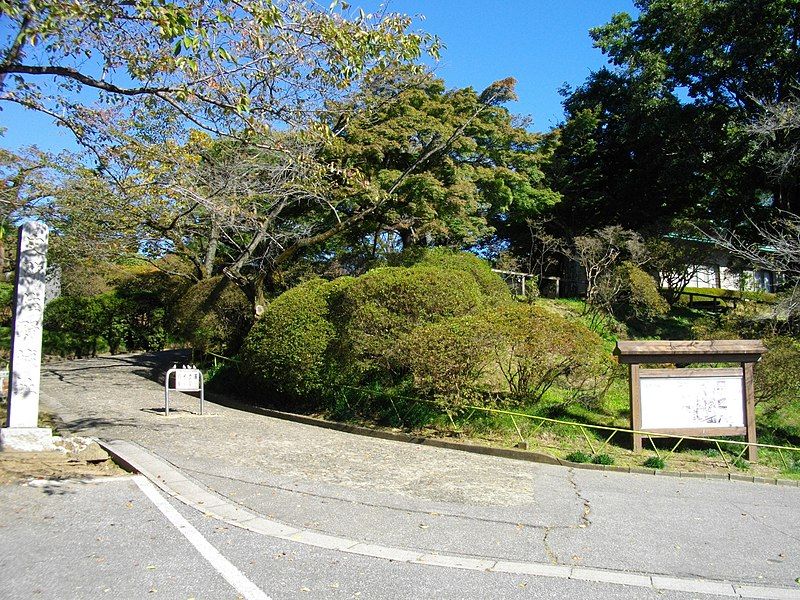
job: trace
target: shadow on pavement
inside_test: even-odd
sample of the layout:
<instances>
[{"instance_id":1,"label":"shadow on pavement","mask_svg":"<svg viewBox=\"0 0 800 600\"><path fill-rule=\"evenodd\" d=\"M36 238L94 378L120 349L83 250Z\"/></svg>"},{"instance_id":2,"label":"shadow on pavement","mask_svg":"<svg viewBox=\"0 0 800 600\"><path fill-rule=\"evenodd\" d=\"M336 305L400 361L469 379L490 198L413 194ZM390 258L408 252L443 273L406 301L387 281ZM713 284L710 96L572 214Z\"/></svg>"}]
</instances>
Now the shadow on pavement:
<instances>
[{"instance_id":1,"label":"shadow on pavement","mask_svg":"<svg viewBox=\"0 0 800 600\"><path fill-rule=\"evenodd\" d=\"M117 368L124 368L127 372L158 383L163 384L166 371L174 364L187 364L192 356L190 350L178 349L145 354L133 355L103 356L94 358L80 359L43 365L43 373L57 377L61 382L77 385L70 380L72 374L79 374L80 379L85 381L87 377L102 377L113 372Z\"/></svg>"}]
</instances>

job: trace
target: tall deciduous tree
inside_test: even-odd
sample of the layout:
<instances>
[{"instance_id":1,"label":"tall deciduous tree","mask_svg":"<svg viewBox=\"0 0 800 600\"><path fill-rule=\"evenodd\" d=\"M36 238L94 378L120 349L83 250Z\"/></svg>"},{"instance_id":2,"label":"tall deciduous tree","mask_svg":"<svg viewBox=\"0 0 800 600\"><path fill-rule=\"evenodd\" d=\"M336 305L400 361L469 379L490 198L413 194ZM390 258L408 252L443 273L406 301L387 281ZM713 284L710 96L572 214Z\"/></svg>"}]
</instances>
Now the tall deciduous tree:
<instances>
[{"instance_id":1,"label":"tall deciduous tree","mask_svg":"<svg viewBox=\"0 0 800 600\"><path fill-rule=\"evenodd\" d=\"M281 288L283 273L301 256L317 253L333 240L355 240L376 230L402 232L400 236L432 235L437 242L448 241L462 245L472 243L487 230L486 220L491 208L502 210L513 201L534 205L537 198L552 198L552 191L538 188L541 176L522 144L533 137L512 125L507 111L498 105L513 94L512 81L498 82L479 95L470 89L446 93L440 81L415 79L389 95L366 89L355 102L335 107L335 119L319 125L328 135L319 135L316 128L251 135L250 140L213 139L203 132L193 132L183 144L167 138L156 144L145 136L116 136L125 142L109 148L103 170L76 169L77 177L68 175L53 193L58 199L60 223L67 227L89 206L99 205L120 217L105 235L107 242L126 235L138 240L137 247L153 257L166 253L182 256L194 266L186 275L198 280L222 273L240 286L256 307ZM509 186L506 195L498 194L499 183Z\"/></svg>"},{"instance_id":2,"label":"tall deciduous tree","mask_svg":"<svg viewBox=\"0 0 800 600\"><path fill-rule=\"evenodd\" d=\"M344 2L333 1L328 11L307 0L138 0L134 2L26 0L0 0L0 101L11 102L48 114L60 124L70 128L81 143L94 148L109 137L108 124L121 117L147 121L156 113L160 122L171 121L178 130L186 126L222 135L246 136L250 132L264 133L278 122L298 127L314 120L326 101L349 93L366 76L417 59L425 50L437 54L438 42L430 36L410 31L411 19L405 15L352 13Z\"/></svg>"}]
</instances>

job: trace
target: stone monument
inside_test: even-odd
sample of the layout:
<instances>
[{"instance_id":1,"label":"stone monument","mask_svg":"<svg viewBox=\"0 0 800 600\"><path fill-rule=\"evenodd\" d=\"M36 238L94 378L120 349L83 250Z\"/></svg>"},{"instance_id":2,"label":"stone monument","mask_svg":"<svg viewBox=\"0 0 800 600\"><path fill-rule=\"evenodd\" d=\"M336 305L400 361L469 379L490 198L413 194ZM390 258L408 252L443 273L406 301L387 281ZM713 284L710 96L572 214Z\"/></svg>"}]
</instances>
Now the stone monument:
<instances>
[{"instance_id":1,"label":"stone monument","mask_svg":"<svg viewBox=\"0 0 800 600\"><path fill-rule=\"evenodd\" d=\"M7 423L5 428L0 429L0 449L27 451L39 451L53 448L52 429L38 427L39 397L42 339L42 328L46 280L46 256L48 240L48 227L41 222L27 222L19 228L19 236L14 295L14 315L12 327L10 374Z\"/></svg>"}]
</instances>

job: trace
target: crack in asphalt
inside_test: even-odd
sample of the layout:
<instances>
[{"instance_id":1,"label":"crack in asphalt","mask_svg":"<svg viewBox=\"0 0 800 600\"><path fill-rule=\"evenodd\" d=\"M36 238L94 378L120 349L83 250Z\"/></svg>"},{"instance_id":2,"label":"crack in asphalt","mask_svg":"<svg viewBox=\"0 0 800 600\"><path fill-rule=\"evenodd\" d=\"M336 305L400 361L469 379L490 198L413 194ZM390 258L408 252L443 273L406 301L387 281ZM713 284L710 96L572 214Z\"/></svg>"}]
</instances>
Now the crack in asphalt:
<instances>
[{"instance_id":1,"label":"crack in asphalt","mask_svg":"<svg viewBox=\"0 0 800 600\"><path fill-rule=\"evenodd\" d=\"M742 515L745 515L760 526L764 527L781 534L788 538L796 541L800 541L800 538L794 534L790 533L763 521L749 510L742 507L736 504L730 504L740 511Z\"/></svg>"},{"instance_id":2,"label":"crack in asphalt","mask_svg":"<svg viewBox=\"0 0 800 600\"><path fill-rule=\"evenodd\" d=\"M567 474L567 480L573 489L576 496L582 505L582 511L577 524L577 528L587 528L591 525L591 521L590 517L591 513L591 508L590 501L582 495L582 492L575 478L576 473L574 468L569 468Z\"/></svg>"},{"instance_id":3,"label":"crack in asphalt","mask_svg":"<svg viewBox=\"0 0 800 600\"><path fill-rule=\"evenodd\" d=\"M548 541L548 537L555 528L553 527L546 527L544 533L542 540L543 546L548 559L551 564L555 565L559 564L558 556L553 550L550 545Z\"/></svg>"}]
</instances>

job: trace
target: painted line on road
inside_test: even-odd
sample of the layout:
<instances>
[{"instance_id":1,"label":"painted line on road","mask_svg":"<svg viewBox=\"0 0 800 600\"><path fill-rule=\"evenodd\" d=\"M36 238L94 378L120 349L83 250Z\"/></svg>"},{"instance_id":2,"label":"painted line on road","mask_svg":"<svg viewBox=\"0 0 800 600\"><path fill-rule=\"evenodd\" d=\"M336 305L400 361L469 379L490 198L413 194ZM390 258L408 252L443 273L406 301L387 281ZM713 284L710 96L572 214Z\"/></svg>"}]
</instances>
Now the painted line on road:
<instances>
[{"instance_id":1,"label":"painted line on road","mask_svg":"<svg viewBox=\"0 0 800 600\"><path fill-rule=\"evenodd\" d=\"M181 533L230 585L247 600L271 600L268 596L230 562L195 528L172 506L162 497L154 485L145 476L138 475L133 478L136 484L161 512Z\"/></svg>"},{"instance_id":2,"label":"painted line on road","mask_svg":"<svg viewBox=\"0 0 800 600\"><path fill-rule=\"evenodd\" d=\"M772 586L762 586L699 578L684 578L655 574L622 571L610 569L528 562L519 562L480 557L437 554L366 543L362 541L289 526L263 517L234 504L222 496L210 492L187 478L168 462L135 443L120 440L98 442L120 463L140 473L167 494L208 516L238 527L270 537L320 548L404 563L458 569L541 576L669 591L710 594L721 596L770 600L800 600L800 589ZM184 520L153 488L153 492L170 510Z\"/></svg>"}]
</instances>

